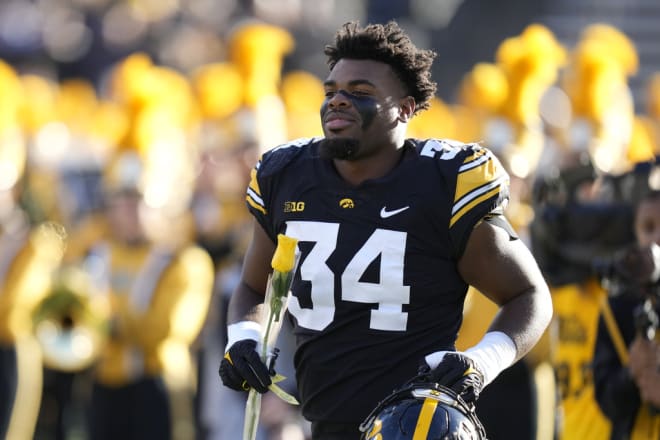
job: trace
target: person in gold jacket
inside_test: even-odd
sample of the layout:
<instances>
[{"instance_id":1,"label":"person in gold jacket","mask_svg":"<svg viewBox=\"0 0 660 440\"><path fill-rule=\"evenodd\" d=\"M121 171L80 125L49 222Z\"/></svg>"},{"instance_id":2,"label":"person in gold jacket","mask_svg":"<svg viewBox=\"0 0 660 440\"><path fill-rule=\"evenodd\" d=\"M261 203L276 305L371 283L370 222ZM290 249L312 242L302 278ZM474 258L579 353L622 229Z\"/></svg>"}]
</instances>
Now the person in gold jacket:
<instances>
[{"instance_id":1,"label":"person in gold jacket","mask_svg":"<svg viewBox=\"0 0 660 440\"><path fill-rule=\"evenodd\" d=\"M555 311L558 334L558 341L553 351L553 364L557 380L559 395L561 440L593 439L602 440L609 438L611 427L609 422L596 403L593 379L593 356L597 331L600 299L605 294L597 280L591 278L581 283L576 283L553 287L553 304Z\"/></svg>"},{"instance_id":2,"label":"person in gold jacket","mask_svg":"<svg viewBox=\"0 0 660 440\"><path fill-rule=\"evenodd\" d=\"M21 109L25 104L20 76L9 63L0 60L0 439L30 439L34 433L41 395L41 353L32 333L32 313L49 290L53 273L61 261L66 237L61 226L51 222L42 222L28 215L24 201L28 199L26 189L27 140L21 122Z\"/></svg>"},{"instance_id":3,"label":"person in gold jacket","mask_svg":"<svg viewBox=\"0 0 660 440\"><path fill-rule=\"evenodd\" d=\"M183 398L190 389L192 371L190 346L198 336L207 312L211 296L214 273L213 264L207 252L189 243L183 230L170 222L169 236L179 240L163 241L164 234L148 235L144 231L161 231L161 219L149 213L135 179L130 185L124 183L109 185L107 209L108 235L90 248L84 265L88 268L97 287L108 295L111 309L109 337L95 365L91 402L90 437L96 439L146 438L171 439L180 431L185 439L193 426L174 426L181 421L192 425L190 399Z\"/></svg>"}]
</instances>

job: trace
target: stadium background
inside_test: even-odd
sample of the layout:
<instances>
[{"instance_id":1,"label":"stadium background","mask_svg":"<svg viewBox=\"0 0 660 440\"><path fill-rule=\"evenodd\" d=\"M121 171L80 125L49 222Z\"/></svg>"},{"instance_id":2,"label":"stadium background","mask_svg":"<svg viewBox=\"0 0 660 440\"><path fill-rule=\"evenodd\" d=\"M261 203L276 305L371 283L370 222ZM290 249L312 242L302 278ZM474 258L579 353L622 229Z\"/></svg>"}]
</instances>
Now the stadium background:
<instances>
[{"instance_id":1,"label":"stadium background","mask_svg":"<svg viewBox=\"0 0 660 440\"><path fill-rule=\"evenodd\" d=\"M139 184L146 204L170 221L192 216L191 223L183 222L184 235L207 249L216 263L218 282L203 330L191 346L192 366L199 362L196 379L184 386L196 396L215 393L220 387L215 371L201 371L208 352L222 348L222 310L235 266L240 257L245 219L242 209L245 176L258 153L293 137L319 135L318 108L323 92L318 88L327 71L321 49L341 24L357 18L362 24L397 19L418 45L438 51L433 73L438 85L437 101L410 126L412 135L486 141L502 159L512 175L512 201L508 214L524 239L531 243L530 226L538 213L533 196L533 182L589 157L599 174L626 174L638 164L656 160L660 136L660 5L652 0L496 0L328 0L320 2L297 0L1 0L0 13L0 192L24 184L23 203L34 222L54 221L65 226L69 237L67 263L73 262L98 234L89 232L103 204L103 185ZM593 336L597 299L567 291L566 285L583 283L584 273L557 283L557 308L570 317L578 307L585 313L583 333ZM596 413L588 385L563 376L561 385L573 389L579 398L558 409L580 419L587 404ZM534 353L529 361L539 371L557 356L573 357L581 369L589 353L564 352L551 341L549 351ZM71 439L83 438L83 407L74 400L60 428ZM203 425L204 410L181 411L178 438L212 429ZM35 438L55 439L57 405L43 407ZM205 216L207 205L195 204L210 194L225 215L217 224ZM121 167L121 158L136 152L142 164L140 179ZM586 31L599 23L608 43L584 44ZM463 345L485 330L467 315ZM607 426L583 419L584 426ZM586 438L577 430L571 438Z\"/></svg>"},{"instance_id":2,"label":"stadium background","mask_svg":"<svg viewBox=\"0 0 660 440\"><path fill-rule=\"evenodd\" d=\"M61 78L84 77L99 85L110 66L133 51L147 51L160 63L187 71L198 65L219 60L225 56L224 41L236 20L255 16L288 29L296 38L296 49L286 57L285 69L301 68L323 76L326 66L318 48L341 23L357 18L364 22L397 18L419 45L435 48L441 55L433 73L439 84L439 96L445 99L453 98L460 77L476 62L491 61L498 45L503 39L519 34L528 23L537 22L547 25L562 43L570 47L577 41L580 31L589 23L604 21L618 27L634 41L640 55L640 72L630 81L639 106L646 102L640 87L646 78L657 69L660 62L660 51L654 43L657 39L660 8L653 0L586 0L575 2L568 0L501 0L496 2L484 0L332 0L318 4L297 0L268 1L250 0L169 0L165 1L67 0L4 0L0 6L0 57L22 69L44 70Z\"/></svg>"}]
</instances>

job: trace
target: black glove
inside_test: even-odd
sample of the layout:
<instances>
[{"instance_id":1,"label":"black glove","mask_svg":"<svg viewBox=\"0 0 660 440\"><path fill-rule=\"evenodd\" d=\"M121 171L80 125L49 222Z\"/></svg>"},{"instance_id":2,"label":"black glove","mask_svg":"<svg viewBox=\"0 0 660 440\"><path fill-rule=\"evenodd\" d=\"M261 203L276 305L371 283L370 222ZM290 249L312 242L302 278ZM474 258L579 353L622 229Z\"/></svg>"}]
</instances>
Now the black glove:
<instances>
[{"instance_id":1,"label":"black glove","mask_svg":"<svg viewBox=\"0 0 660 440\"><path fill-rule=\"evenodd\" d=\"M472 359L462 354L453 352L451 353L446 353L438 365L427 373L430 381L450 388L462 397L465 402L469 403L473 403L477 400L484 385L484 376L477 370Z\"/></svg>"},{"instance_id":2,"label":"black glove","mask_svg":"<svg viewBox=\"0 0 660 440\"><path fill-rule=\"evenodd\" d=\"M237 391L248 390L252 388L261 393L268 392L268 386L272 383L271 376L269 369L261 360L259 355L256 350L257 341L249 339L246 339L235 342L225 354L220 364L219 370L219 374L224 385Z\"/></svg>"}]
</instances>

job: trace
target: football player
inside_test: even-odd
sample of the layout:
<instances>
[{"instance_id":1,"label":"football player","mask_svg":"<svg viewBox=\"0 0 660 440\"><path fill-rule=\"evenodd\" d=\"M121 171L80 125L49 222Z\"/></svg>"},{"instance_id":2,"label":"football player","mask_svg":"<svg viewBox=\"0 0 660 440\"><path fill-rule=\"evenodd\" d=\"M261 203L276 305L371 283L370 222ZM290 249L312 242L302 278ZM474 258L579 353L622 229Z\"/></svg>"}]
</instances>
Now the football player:
<instances>
[{"instance_id":1,"label":"football player","mask_svg":"<svg viewBox=\"0 0 660 440\"><path fill-rule=\"evenodd\" d=\"M256 164L247 192L247 205L255 219L252 241L245 257L241 279L228 308L228 342L219 372L225 386L267 392L272 377L255 350L261 332L259 318L278 233L296 237L301 255L288 310L298 344L294 361L303 415L311 421L314 440L360 438L359 424L379 402L425 367L431 380L456 391L464 401L474 402L482 388L531 349L548 325L553 311L548 288L533 257L501 213L508 197L508 176L495 156L484 146L446 141L406 139L406 127L412 116L425 109L437 89L429 74L436 53L416 47L397 23L361 25L350 21L337 32L334 43L325 47L330 71L324 83L325 97L320 113L325 137L297 140L266 152ZM464 298L470 284L499 305L499 311L481 342L461 353L454 346L461 320Z\"/></svg>"}]
</instances>

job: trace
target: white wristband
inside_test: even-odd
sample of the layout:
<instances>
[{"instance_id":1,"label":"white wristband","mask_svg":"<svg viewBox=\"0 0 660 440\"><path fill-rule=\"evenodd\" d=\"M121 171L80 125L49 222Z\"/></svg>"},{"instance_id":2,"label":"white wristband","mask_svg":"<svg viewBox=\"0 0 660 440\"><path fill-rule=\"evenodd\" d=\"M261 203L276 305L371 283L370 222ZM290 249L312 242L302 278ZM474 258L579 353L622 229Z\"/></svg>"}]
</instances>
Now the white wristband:
<instances>
[{"instance_id":1,"label":"white wristband","mask_svg":"<svg viewBox=\"0 0 660 440\"><path fill-rule=\"evenodd\" d=\"M473 360L478 371L482 373L484 377L484 386L488 385L492 381L505 369L511 366L515 360L517 355L517 349L512 339L503 332L495 331L486 333L479 343L472 347L461 353ZM432 369L437 367L447 351L439 351L426 356L425 361Z\"/></svg>"},{"instance_id":2,"label":"white wristband","mask_svg":"<svg viewBox=\"0 0 660 440\"><path fill-rule=\"evenodd\" d=\"M256 341L259 344L262 332L262 328L259 323L252 321L241 321L236 323L232 324L227 327L227 344L224 351L226 353L234 343L240 340L249 339Z\"/></svg>"},{"instance_id":3,"label":"white wristband","mask_svg":"<svg viewBox=\"0 0 660 440\"><path fill-rule=\"evenodd\" d=\"M476 345L466 350L464 354L472 359L475 363L477 367L484 375L484 386L491 382L505 369L511 366L515 361L517 354L517 350L514 342L509 336L502 332L495 331L486 333L480 342Z\"/></svg>"}]
</instances>

